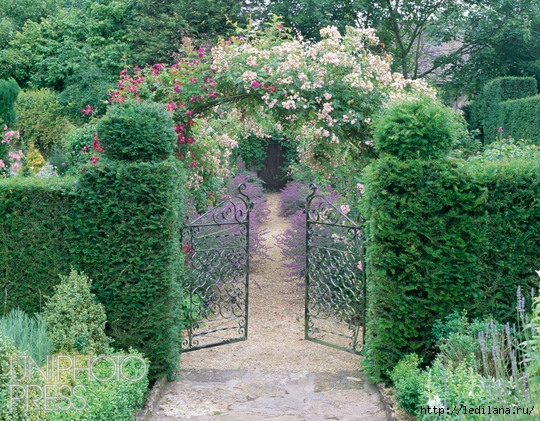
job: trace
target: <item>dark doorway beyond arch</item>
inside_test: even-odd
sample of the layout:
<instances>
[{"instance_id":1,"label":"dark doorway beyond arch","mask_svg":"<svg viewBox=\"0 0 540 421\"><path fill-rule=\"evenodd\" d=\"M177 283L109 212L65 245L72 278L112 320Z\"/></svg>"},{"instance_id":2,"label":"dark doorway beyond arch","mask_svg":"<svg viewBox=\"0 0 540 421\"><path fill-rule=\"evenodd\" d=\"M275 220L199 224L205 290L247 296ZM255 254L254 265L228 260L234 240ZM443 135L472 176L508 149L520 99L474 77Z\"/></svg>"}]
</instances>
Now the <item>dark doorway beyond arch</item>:
<instances>
[{"instance_id":1,"label":"dark doorway beyond arch","mask_svg":"<svg viewBox=\"0 0 540 421\"><path fill-rule=\"evenodd\" d=\"M272 141L268 143L266 157L263 168L258 173L258 177L262 179L267 190L279 190L285 186L286 180L284 173L285 159L285 148L277 141Z\"/></svg>"}]
</instances>

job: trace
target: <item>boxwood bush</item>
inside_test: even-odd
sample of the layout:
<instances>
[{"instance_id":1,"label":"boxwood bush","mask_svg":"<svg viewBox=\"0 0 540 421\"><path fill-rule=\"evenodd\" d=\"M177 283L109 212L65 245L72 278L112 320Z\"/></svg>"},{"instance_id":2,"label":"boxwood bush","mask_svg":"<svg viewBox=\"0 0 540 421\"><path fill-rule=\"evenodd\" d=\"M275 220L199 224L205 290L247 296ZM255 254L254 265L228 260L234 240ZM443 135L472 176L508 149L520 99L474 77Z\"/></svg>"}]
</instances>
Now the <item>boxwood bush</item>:
<instances>
[{"instance_id":1,"label":"boxwood bush","mask_svg":"<svg viewBox=\"0 0 540 421\"><path fill-rule=\"evenodd\" d=\"M144 361L140 353L132 351L128 354L109 355L114 360L117 356L116 367L106 358L101 359L93 365L90 375L82 370L73 387L78 389L76 395L71 396L69 402L59 402L57 404L66 407L68 403L72 405L70 409L47 412L47 420L52 421L133 421L137 412L144 405L144 398L148 385L148 379L146 373L148 361ZM117 371L117 376L113 375L118 366L122 369ZM110 380L103 380L113 376ZM84 362L80 365L85 367Z\"/></svg>"}]
</instances>

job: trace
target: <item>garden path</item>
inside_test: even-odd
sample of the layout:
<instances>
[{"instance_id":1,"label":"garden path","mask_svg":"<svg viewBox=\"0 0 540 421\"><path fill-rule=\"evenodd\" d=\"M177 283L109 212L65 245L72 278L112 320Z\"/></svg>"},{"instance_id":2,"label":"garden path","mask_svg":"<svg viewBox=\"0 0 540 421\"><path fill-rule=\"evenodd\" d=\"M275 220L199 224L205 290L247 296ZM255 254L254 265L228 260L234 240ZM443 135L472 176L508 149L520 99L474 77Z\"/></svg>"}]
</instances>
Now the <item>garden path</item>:
<instances>
[{"instance_id":1,"label":"garden path","mask_svg":"<svg viewBox=\"0 0 540 421\"><path fill-rule=\"evenodd\" d=\"M268 230L267 243L271 260L252 265L249 305L249 332L247 341L187 353L182 356L182 367L179 380L166 385L153 415L147 419L158 421L189 420L202 421L217 420L245 421L268 420L292 421L309 420L360 420L381 421L387 419L377 389L368 383L360 369L360 361L358 356L303 340L304 292L293 283L284 282L285 269L281 267L281 255L273 237L288 228L288 219L278 216L278 193L268 193L266 197L271 210L270 218L264 227Z\"/></svg>"}]
</instances>

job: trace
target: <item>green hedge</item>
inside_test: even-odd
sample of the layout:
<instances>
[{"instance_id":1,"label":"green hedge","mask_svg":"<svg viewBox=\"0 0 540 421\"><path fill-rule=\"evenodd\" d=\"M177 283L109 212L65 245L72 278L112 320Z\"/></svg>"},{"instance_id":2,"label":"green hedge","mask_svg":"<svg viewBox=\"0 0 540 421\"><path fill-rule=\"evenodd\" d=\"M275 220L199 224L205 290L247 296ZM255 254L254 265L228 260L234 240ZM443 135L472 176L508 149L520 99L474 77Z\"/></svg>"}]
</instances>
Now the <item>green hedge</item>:
<instances>
[{"instance_id":1,"label":"green hedge","mask_svg":"<svg viewBox=\"0 0 540 421\"><path fill-rule=\"evenodd\" d=\"M430 355L431 329L435 320L443 318L453 311L466 309L471 317L492 316L503 322L516 319L516 292L518 285L525 292L538 285L536 272L540 257L540 163L536 161L505 160L490 163L461 165L447 161L400 161L388 158L379 160L368 171L366 220L369 238L367 246L368 284L368 319L366 368L373 379L385 378L401 357L412 352Z\"/></svg>"},{"instance_id":2,"label":"green hedge","mask_svg":"<svg viewBox=\"0 0 540 421\"><path fill-rule=\"evenodd\" d=\"M178 161L173 160L154 163L124 163L112 162L84 167L71 212L74 236L72 244L73 252L77 257L77 265L93 282L93 291L105 308L108 320L107 332L114 340L113 346L125 349L132 347L142 352L152 360L149 377L154 379L165 374L171 375L177 367L181 334L179 306L181 302L180 284L183 271L180 247L180 224L183 218L184 177Z\"/></svg>"},{"instance_id":3,"label":"green hedge","mask_svg":"<svg viewBox=\"0 0 540 421\"><path fill-rule=\"evenodd\" d=\"M71 178L54 178L47 179L12 177L0 181L0 290L2 294L2 310L8 310L18 306L30 313L42 310L43 296L52 295L54 285L59 282L58 274L68 274L71 262L70 258L69 229L66 218L71 204L69 192L73 190L76 180Z\"/></svg>"},{"instance_id":4,"label":"green hedge","mask_svg":"<svg viewBox=\"0 0 540 421\"><path fill-rule=\"evenodd\" d=\"M500 103L497 108L497 120L503 128L505 136L509 135L516 139L528 139L540 143L540 94L527 98L505 101Z\"/></svg>"},{"instance_id":5,"label":"green hedge","mask_svg":"<svg viewBox=\"0 0 540 421\"><path fill-rule=\"evenodd\" d=\"M490 143L497 137L498 129L502 124L498 117L498 107L499 103L507 100L523 98L533 96L538 93L536 79L532 77L505 77L492 80L485 85L481 93L473 105L471 112L471 128L478 128L482 130L485 144Z\"/></svg>"}]
</instances>

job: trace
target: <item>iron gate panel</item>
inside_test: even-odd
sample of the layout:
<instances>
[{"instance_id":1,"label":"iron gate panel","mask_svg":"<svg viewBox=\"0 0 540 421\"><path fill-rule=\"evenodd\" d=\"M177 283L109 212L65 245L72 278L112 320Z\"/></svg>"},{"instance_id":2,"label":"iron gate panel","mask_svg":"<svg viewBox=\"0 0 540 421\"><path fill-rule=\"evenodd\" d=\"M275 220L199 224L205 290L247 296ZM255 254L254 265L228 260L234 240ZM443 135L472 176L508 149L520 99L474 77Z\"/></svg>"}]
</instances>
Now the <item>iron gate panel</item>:
<instances>
[{"instance_id":1,"label":"iron gate panel","mask_svg":"<svg viewBox=\"0 0 540 421\"><path fill-rule=\"evenodd\" d=\"M363 235L363 230L360 224L347 217L341 210L319 193L315 184L310 184L311 193L306 200L306 260L305 283L305 339L351 352L359 354L363 348L365 327L366 288Z\"/></svg>"},{"instance_id":2,"label":"iron gate panel","mask_svg":"<svg viewBox=\"0 0 540 421\"><path fill-rule=\"evenodd\" d=\"M180 351L184 352L246 340L248 332L249 241L249 215L253 205L248 196L243 193L246 188L245 183L238 186L238 194L223 201L191 222L186 222L182 228L182 248L185 254L186 278L184 286L184 311L187 319L183 329L183 340Z\"/></svg>"}]
</instances>

